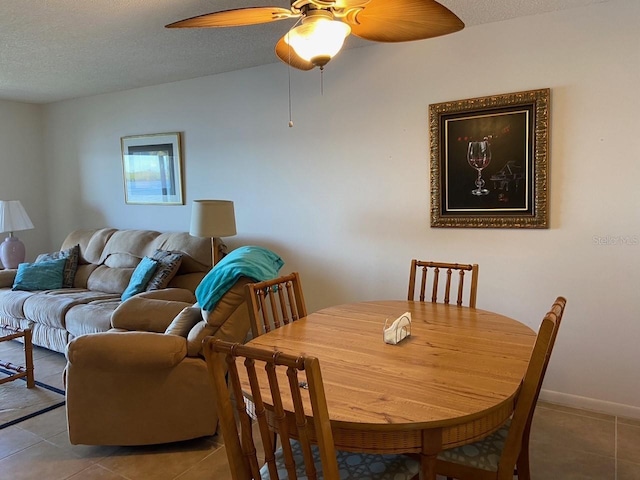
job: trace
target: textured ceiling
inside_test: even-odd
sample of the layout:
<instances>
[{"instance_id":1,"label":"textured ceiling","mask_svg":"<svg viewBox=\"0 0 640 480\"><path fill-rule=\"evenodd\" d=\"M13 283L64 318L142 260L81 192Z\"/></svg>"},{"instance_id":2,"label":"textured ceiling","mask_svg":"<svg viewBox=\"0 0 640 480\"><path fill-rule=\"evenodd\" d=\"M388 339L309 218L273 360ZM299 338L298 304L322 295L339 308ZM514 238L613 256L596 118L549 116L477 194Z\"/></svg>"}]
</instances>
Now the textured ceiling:
<instances>
[{"instance_id":1,"label":"textured ceiling","mask_svg":"<svg viewBox=\"0 0 640 480\"><path fill-rule=\"evenodd\" d=\"M220 10L245 6L289 6L288 0L162 0L153 2L140 0L59 0L53 1L22 0L0 2L0 99L37 103L44 103L177 81L277 62L273 49L276 42L294 22L287 20L268 24L233 28L167 30L164 25L184 18ZM609 0L439 0L463 20L467 27L513 18L598 3ZM361 46L370 43L350 36L347 47Z\"/></svg>"}]
</instances>

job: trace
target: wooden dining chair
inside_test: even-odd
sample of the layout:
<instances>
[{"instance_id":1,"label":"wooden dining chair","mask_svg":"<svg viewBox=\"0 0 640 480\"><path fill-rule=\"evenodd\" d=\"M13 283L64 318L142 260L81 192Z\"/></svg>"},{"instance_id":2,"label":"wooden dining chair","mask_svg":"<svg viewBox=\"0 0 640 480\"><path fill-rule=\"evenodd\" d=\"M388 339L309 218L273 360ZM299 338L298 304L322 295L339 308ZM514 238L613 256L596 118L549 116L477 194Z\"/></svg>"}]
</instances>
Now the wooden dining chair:
<instances>
[{"instance_id":1,"label":"wooden dining chair","mask_svg":"<svg viewBox=\"0 0 640 480\"><path fill-rule=\"evenodd\" d=\"M408 295L407 299L411 301L415 299L416 278L419 270L419 301L429 301L427 286L431 283L430 294L430 301L434 303L438 302L439 295L444 288L444 291L442 303L449 304L453 282L454 289L457 282L457 289L456 304L459 306L463 305L463 297L465 288L465 273L470 271L471 275L470 286L468 287L469 295L468 307L476 308L476 301L478 277L478 272L479 268L477 264L464 264L424 261L413 259L411 265L409 279ZM444 285L441 284L441 273L444 273ZM457 280L454 280L453 271L457 271Z\"/></svg>"},{"instance_id":2,"label":"wooden dining chair","mask_svg":"<svg viewBox=\"0 0 640 480\"><path fill-rule=\"evenodd\" d=\"M312 480L322 477L326 480L353 479L389 480L410 479L419 473L419 462L403 455L379 455L338 452L335 448L319 361L315 357L290 355L270 349L262 349L207 337L204 342L204 353L215 393L219 414L220 427L223 437L232 479L243 480L268 478L272 480L302 478ZM249 395L255 406L258 432L252 427L252 417L246 412L244 397ZM280 440L278 449L273 445L271 427L277 430ZM261 439L264 462L259 461L256 434ZM239 370L245 370L249 385L243 390ZM293 419L284 410L292 407ZM261 392L268 392L269 398L263 399ZM228 384L225 376L228 371ZM260 374L262 368L266 373Z\"/></svg>"},{"instance_id":3,"label":"wooden dining chair","mask_svg":"<svg viewBox=\"0 0 640 480\"><path fill-rule=\"evenodd\" d=\"M253 338L306 316L307 313L300 278L297 272L273 279L257 283L252 283L245 286L246 297L249 310Z\"/></svg>"},{"instance_id":4,"label":"wooden dining chair","mask_svg":"<svg viewBox=\"0 0 640 480\"><path fill-rule=\"evenodd\" d=\"M522 443L516 467L514 474L518 476L518 480L530 480L530 460L529 451L531 427L535 411L535 407L542 385L542 381L540 381L535 396L534 406L531 408L523 434ZM551 341L542 373L542 377L544 378L557 335L566 305L566 298L559 296L551 307L551 312L556 315L557 323Z\"/></svg>"},{"instance_id":5,"label":"wooden dining chair","mask_svg":"<svg viewBox=\"0 0 640 480\"><path fill-rule=\"evenodd\" d=\"M543 318L516 403L513 415L504 425L495 432L475 443L446 450L438 455L436 470L438 474L445 476L449 479L466 480L512 480L515 474L519 480L530 480L528 447L531 424L537 401L560 324L566 303L564 297L558 297L550 310Z\"/></svg>"}]
</instances>

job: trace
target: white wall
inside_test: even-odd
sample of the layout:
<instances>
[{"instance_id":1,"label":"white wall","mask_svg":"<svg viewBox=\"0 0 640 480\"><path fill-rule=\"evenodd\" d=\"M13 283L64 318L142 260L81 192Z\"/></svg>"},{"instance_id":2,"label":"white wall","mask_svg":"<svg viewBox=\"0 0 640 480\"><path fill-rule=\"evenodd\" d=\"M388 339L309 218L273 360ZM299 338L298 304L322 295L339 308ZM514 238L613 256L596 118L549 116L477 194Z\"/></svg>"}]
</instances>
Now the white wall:
<instances>
[{"instance_id":1,"label":"white wall","mask_svg":"<svg viewBox=\"0 0 640 480\"><path fill-rule=\"evenodd\" d=\"M380 44L344 51L326 67L322 97L319 72L292 72L293 128L288 128L287 68L279 63L237 72L49 105L45 115L52 249L72 228L104 226L188 230L191 200L203 197L235 200L239 235L226 239L228 245L259 244L276 250L286 262L283 272L300 271L310 311L340 302L405 297L410 258L480 263L479 307L507 314L536 328L557 294L568 297L568 308L545 384L548 399L640 417L640 377L637 373L640 305L640 245L600 245L596 239L623 236L640 239L640 168L637 156L640 68L639 1L616 0L592 6L469 28L451 36L406 44ZM429 145L427 123L428 104L545 87L552 88L550 171L550 230L486 229L433 229L429 227ZM184 131L186 206L129 206L124 204L119 139L123 135Z\"/></svg>"},{"instance_id":2,"label":"white wall","mask_svg":"<svg viewBox=\"0 0 640 480\"><path fill-rule=\"evenodd\" d=\"M49 220L47 216L47 183L44 171L43 148L42 107L20 103L0 100L0 200L20 200L35 227L31 230L13 232L15 236L25 243L27 260L33 260L37 254L49 247ZM8 235L3 233L0 237L1 242Z\"/></svg>"}]
</instances>

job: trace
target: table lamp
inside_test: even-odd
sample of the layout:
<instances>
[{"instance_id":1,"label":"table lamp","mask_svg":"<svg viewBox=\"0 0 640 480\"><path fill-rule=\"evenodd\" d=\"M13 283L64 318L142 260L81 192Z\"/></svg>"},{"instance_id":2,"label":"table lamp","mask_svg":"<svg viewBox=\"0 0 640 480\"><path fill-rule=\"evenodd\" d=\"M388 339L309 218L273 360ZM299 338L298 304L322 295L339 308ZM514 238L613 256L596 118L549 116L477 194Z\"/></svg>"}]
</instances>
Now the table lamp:
<instances>
[{"instance_id":1,"label":"table lamp","mask_svg":"<svg viewBox=\"0 0 640 480\"><path fill-rule=\"evenodd\" d=\"M20 263L24 262L26 253L24 244L18 238L13 235L13 232L31 229L35 228L20 201L0 201L0 233L9 232L9 235L0 246L0 260L5 269L16 269Z\"/></svg>"},{"instance_id":2,"label":"table lamp","mask_svg":"<svg viewBox=\"0 0 640 480\"><path fill-rule=\"evenodd\" d=\"M196 237L211 237L212 261L214 267L220 259L218 238L237 235L236 229L234 209L234 205L232 201L224 200L194 200L192 206L191 222L189 234Z\"/></svg>"}]
</instances>

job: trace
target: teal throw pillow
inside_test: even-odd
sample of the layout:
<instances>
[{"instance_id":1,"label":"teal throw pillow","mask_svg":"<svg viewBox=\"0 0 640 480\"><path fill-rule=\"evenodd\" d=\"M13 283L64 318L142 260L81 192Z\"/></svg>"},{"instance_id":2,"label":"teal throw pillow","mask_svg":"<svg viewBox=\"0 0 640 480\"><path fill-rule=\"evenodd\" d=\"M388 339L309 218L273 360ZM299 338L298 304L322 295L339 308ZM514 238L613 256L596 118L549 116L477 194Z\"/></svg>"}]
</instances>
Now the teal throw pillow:
<instances>
[{"instance_id":1,"label":"teal throw pillow","mask_svg":"<svg viewBox=\"0 0 640 480\"><path fill-rule=\"evenodd\" d=\"M57 252L44 254L40 254L36 259L36 263L63 258L67 259L65 266L63 277L63 288L72 288L74 285L74 281L79 261L80 248L79 243L71 248Z\"/></svg>"},{"instance_id":2,"label":"teal throw pillow","mask_svg":"<svg viewBox=\"0 0 640 480\"><path fill-rule=\"evenodd\" d=\"M149 281L152 277L156 270L159 262L148 257L144 257L137 266L133 273L128 286L121 296L121 300L124 301L133 296L144 291Z\"/></svg>"},{"instance_id":3,"label":"teal throw pillow","mask_svg":"<svg viewBox=\"0 0 640 480\"><path fill-rule=\"evenodd\" d=\"M61 258L55 260L43 261L36 263L23 263L19 264L17 272L12 289L17 290L31 291L38 290L51 290L63 288L63 275L67 258Z\"/></svg>"}]
</instances>

